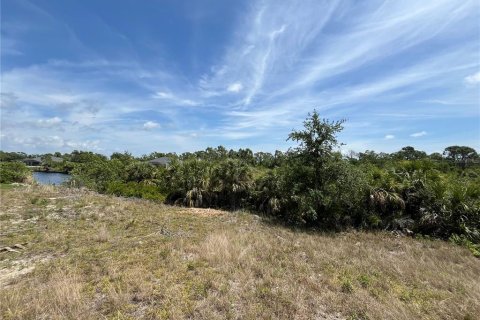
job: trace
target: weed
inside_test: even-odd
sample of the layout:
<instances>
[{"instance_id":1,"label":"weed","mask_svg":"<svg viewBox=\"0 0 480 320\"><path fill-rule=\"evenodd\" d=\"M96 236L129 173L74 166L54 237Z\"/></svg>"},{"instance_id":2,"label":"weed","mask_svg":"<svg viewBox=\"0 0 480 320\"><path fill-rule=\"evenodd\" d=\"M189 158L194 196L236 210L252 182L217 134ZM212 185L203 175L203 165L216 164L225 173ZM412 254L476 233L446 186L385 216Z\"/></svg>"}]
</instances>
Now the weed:
<instances>
[{"instance_id":1,"label":"weed","mask_svg":"<svg viewBox=\"0 0 480 320\"><path fill-rule=\"evenodd\" d=\"M366 288L370 286L371 282L372 281L370 276L365 274L363 274L358 277L358 280L360 284L363 288Z\"/></svg>"}]
</instances>

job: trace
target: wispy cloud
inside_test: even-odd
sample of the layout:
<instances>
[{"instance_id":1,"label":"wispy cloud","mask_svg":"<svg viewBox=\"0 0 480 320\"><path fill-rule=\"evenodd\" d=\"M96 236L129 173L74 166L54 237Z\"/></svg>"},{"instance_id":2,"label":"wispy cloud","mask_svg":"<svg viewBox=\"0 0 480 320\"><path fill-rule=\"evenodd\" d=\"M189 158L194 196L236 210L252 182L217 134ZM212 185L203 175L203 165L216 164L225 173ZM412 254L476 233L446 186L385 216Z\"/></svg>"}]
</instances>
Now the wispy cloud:
<instances>
[{"instance_id":1,"label":"wispy cloud","mask_svg":"<svg viewBox=\"0 0 480 320\"><path fill-rule=\"evenodd\" d=\"M294 3L266 1L252 5L251 10L243 20L238 31L233 43L220 63L212 68L213 73L204 75L200 83L203 89L216 92L222 92L223 84L236 82L240 80L244 88L244 97L238 101L239 105L249 105L266 88L271 87L272 81L278 76L284 77L284 72L291 69L298 60L302 58L301 53L309 47L321 31L338 5L338 1L333 1L326 4L322 4L316 1L309 1L301 3Z\"/></svg>"},{"instance_id":2,"label":"wispy cloud","mask_svg":"<svg viewBox=\"0 0 480 320\"><path fill-rule=\"evenodd\" d=\"M177 96L173 94L168 92L158 91L152 96L155 99L159 99L168 101L175 105L194 106L198 105L198 103L190 99L186 99L178 97Z\"/></svg>"},{"instance_id":3,"label":"wispy cloud","mask_svg":"<svg viewBox=\"0 0 480 320\"><path fill-rule=\"evenodd\" d=\"M232 51L227 52L223 64L215 68L213 76L202 79L201 85L212 88L231 79L240 80L245 84L244 98L236 102L243 112L237 115L228 111L229 121L246 128L249 122L253 127L258 122L246 121L246 113L251 112L252 117L260 113L264 114L262 125L278 126L276 115L281 110L284 122L297 121L299 111L303 115L314 106L324 110L357 102L393 98L399 99L432 88L451 86L449 78L478 66L476 49L479 45L472 42L460 47L453 47L439 51L437 55L415 59L410 62L404 61L399 55L441 34L447 26L454 26L467 21L473 23L472 8L477 5L473 2L459 4L446 1L418 4L410 1L407 5L385 2L380 6L368 5L362 9L352 6L332 2L328 5L318 3L295 7L266 1L260 8L255 7L249 20L253 21L232 46ZM323 34L323 28L331 22L332 17L338 15L344 17L353 16L342 31L333 35ZM373 63L385 63L389 59L401 61L402 68L388 68L382 73L372 73ZM331 78L337 78L343 74L350 79L348 85L343 78L332 82ZM326 12L317 24L318 11ZM370 79L363 79L360 74L365 73L371 75ZM288 21L284 16L295 17L294 21ZM300 40L301 45L295 45L296 38ZM256 104L248 106L254 98ZM451 111L452 116L460 110ZM447 32L454 32L454 27ZM459 65L458 61L467 62Z\"/></svg>"},{"instance_id":4,"label":"wispy cloud","mask_svg":"<svg viewBox=\"0 0 480 320\"><path fill-rule=\"evenodd\" d=\"M56 135L45 136L31 137L27 137L9 136L5 134L1 136L7 138L12 141L18 146L24 147L28 147L32 148L41 152L49 152L53 149L58 150L64 150L64 148L74 149L81 150L86 150L101 151L104 149L99 146L100 141L94 141L86 140L78 141L66 139L60 136ZM13 149L19 151L21 149Z\"/></svg>"},{"instance_id":5,"label":"wispy cloud","mask_svg":"<svg viewBox=\"0 0 480 320\"><path fill-rule=\"evenodd\" d=\"M50 128L58 126L62 123L62 119L58 117L52 117L54 118L44 119L40 119L36 121L36 124L40 127L46 128Z\"/></svg>"},{"instance_id":6,"label":"wispy cloud","mask_svg":"<svg viewBox=\"0 0 480 320\"><path fill-rule=\"evenodd\" d=\"M418 127L437 132L417 141L429 147L435 138L446 140L455 126L466 126L480 137L478 84L480 80L478 53L480 49L478 23L480 16L480 3L474 0L402 1L372 1L366 2L324 1L280 2L272 0L252 0L249 4L238 8L235 19L229 19L214 39L205 24L190 25L199 38L171 39L165 34L160 38L146 31L152 29L149 24L123 30L124 20L104 22L95 12L83 12L97 32L94 37L65 16L63 22L39 4L25 3L26 15L12 16L11 22L30 32L15 28L6 36L2 34L2 54L9 56L1 72L2 147L35 147L33 136L44 137L35 148L60 147L64 149L89 146L110 151L115 148L148 151L153 144L175 151L198 149L209 145L248 146L254 149L269 148L286 148L285 138L290 130L298 125L315 106L324 117L348 119L342 138L362 147L398 148L409 138L426 136L425 130L408 135ZM35 57L48 49L45 44L27 36L39 25L65 43L65 48L53 48L50 55ZM181 45L194 43L205 43L201 50L187 50ZM22 53L22 63L15 64L15 50ZM445 119L459 119L447 128L443 125ZM202 66L192 67L193 60L203 62ZM368 122L370 126L359 128L354 125ZM435 123L443 130L431 129ZM126 34L140 29L140 34Z\"/></svg>"},{"instance_id":7,"label":"wispy cloud","mask_svg":"<svg viewBox=\"0 0 480 320\"><path fill-rule=\"evenodd\" d=\"M410 134L410 137L412 137L416 138L421 137L427 135L427 132L425 131L419 131L421 132L417 132Z\"/></svg>"}]
</instances>

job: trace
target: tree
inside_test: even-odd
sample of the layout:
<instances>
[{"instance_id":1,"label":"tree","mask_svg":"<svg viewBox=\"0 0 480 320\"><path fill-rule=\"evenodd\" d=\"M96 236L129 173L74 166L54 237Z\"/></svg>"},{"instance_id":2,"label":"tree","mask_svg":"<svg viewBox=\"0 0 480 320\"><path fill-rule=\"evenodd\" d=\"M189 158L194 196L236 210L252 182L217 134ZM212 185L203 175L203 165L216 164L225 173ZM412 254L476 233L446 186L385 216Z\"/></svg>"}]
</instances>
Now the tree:
<instances>
[{"instance_id":1,"label":"tree","mask_svg":"<svg viewBox=\"0 0 480 320\"><path fill-rule=\"evenodd\" d=\"M132 163L124 163L125 166L123 174L124 176L124 180L128 182L131 181L139 183L140 182L144 182L152 184L156 177L156 168L152 165L147 162L135 161L130 162Z\"/></svg>"},{"instance_id":2,"label":"tree","mask_svg":"<svg viewBox=\"0 0 480 320\"><path fill-rule=\"evenodd\" d=\"M354 163L358 161L360 156L360 153L354 151L354 150L350 150L345 154L345 158L349 160L350 162Z\"/></svg>"},{"instance_id":3,"label":"tree","mask_svg":"<svg viewBox=\"0 0 480 320\"><path fill-rule=\"evenodd\" d=\"M110 157L111 161L112 160L116 159L126 164L132 162L134 159L133 155L130 153L126 151L124 153L114 152Z\"/></svg>"},{"instance_id":4,"label":"tree","mask_svg":"<svg viewBox=\"0 0 480 320\"><path fill-rule=\"evenodd\" d=\"M439 161L443 160L443 158L442 154L441 154L437 152L431 154L430 153L429 158L433 160Z\"/></svg>"},{"instance_id":5,"label":"tree","mask_svg":"<svg viewBox=\"0 0 480 320\"><path fill-rule=\"evenodd\" d=\"M173 161L172 163L166 171L166 175L164 176L166 187L170 192L166 200L171 203L182 203L188 206L202 207L210 204L211 199L210 194L210 185L212 166L212 161L206 161L200 158L192 158L182 161Z\"/></svg>"},{"instance_id":6,"label":"tree","mask_svg":"<svg viewBox=\"0 0 480 320\"><path fill-rule=\"evenodd\" d=\"M0 162L3 161L12 161L21 160L27 157L28 156L24 153L22 152L16 153L18 152L6 152L0 151Z\"/></svg>"},{"instance_id":7,"label":"tree","mask_svg":"<svg viewBox=\"0 0 480 320\"><path fill-rule=\"evenodd\" d=\"M237 153L237 158L249 164L254 164L255 160L252 150L248 148L244 149L242 149L240 148Z\"/></svg>"},{"instance_id":8,"label":"tree","mask_svg":"<svg viewBox=\"0 0 480 320\"><path fill-rule=\"evenodd\" d=\"M267 168L273 168L275 160L273 155L271 153L265 152L256 152L254 155L256 165L263 166Z\"/></svg>"},{"instance_id":9,"label":"tree","mask_svg":"<svg viewBox=\"0 0 480 320\"><path fill-rule=\"evenodd\" d=\"M360 152L358 155L359 162L366 163L370 163L375 164L380 166L384 165L386 161L387 161L391 158L390 154L384 153L383 152L377 153L373 151L369 150L364 151L366 152Z\"/></svg>"},{"instance_id":10,"label":"tree","mask_svg":"<svg viewBox=\"0 0 480 320\"><path fill-rule=\"evenodd\" d=\"M405 160L417 160L428 157L427 156L427 155L424 151L415 150L415 148L411 146L405 146L407 147L403 147L400 151L396 152L393 156L398 159Z\"/></svg>"},{"instance_id":11,"label":"tree","mask_svg":"<svg viewBox=\"0 0 480 320\"><path fill-rule=\"evenodd\" d=\"M235 210L238 204L238 200L245 196L253 184L253 180L251 167L244 162L237 159L228 159L217 164L214 169L212 175L212 185L213 189L218 195L218 199L221 204L226 205Z\"/></svg>"},{"instance_id":12,"label":"tree","mask_svg":"<svg viewBox=\"0 0 480 320\"><path fill-rule=\"evenodd\" d=\"M478 158L478 154L477 153L473 148L466 146L450 146L444 149L443 155L448 159L460 164L463 168L466 166L467 162L474 160Z\"/></svg>"},{"instance_id":13,"label":"tree","mask_svg":"<svg viewBox=\"0 0 480 320\"><path fill-rule=\"evenodd\" d=\"M289 135L287 140L297 141L301 144L293 150L296 154L300 155L303 160L309 165L313 166L315 174L315 187L318 187L321 178L320 173L326 162L332 155L333 150L341 145L337 140L336 136L343 128L342 124L346 121L345 120L335 121L329 121L325 119L320 119L318 112L315 109L312 114L309 113L307 118L304 122L304 130L298 131L292 131Z\"/></svg>"},{"instance_id":14,"label":"tree","mask_svg":"<svg viewBox=\"0 0 480 320\"><path fill-rule=\"evenodd\" d=\"M300 131L293 131L287 139L299 142L299 145L287 154L286 164L282 166L279 172L281 179L285 184L281 187L282 195L270 199L281 199L281 213L289 222L320 226L324 228L337 228L342 225L350 224L359 219L366 188L365 180L360 169L356 168L342 157L335 149L342 145L338 141L336 136L343 128L344 120L332 121L321 119L315 110L304 122L304 129Z\"/></svg>"},{"instance_id":15,"label":"tree","mask_svg":"<svg viewBox=\"0 0 480 320\"><path fill-rule=\"evenodd\" d=\"M221 145L216 148L216 150L217 154L220 160L221 159L225 159L227 156L228 152L226 148L223 146Z\"/></svg>"},{"instance_id":16,"label":"tree","mask_svg":"<svg viewBox=\"0 0 480 320\"><path fill-rule=\"evenodd\" d=\"M103 155L91 152L74 150L71 154L71 157L70 161L77 163L88 163L98 161L106 161L107 157Z\"/></svg>"}]
</instances>

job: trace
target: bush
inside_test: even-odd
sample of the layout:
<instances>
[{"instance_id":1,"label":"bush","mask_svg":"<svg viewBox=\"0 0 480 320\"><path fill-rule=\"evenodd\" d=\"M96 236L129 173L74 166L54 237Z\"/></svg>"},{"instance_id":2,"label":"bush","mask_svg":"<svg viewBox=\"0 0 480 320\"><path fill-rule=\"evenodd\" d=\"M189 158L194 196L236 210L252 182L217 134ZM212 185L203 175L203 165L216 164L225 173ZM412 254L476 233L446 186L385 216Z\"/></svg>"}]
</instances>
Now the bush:
<instances>
[{"instance_id":1,"label":"bush","mask_svg":"<svg viewBox=\"0 0 480 320\"><path fill-rule=\"evenodd\" d=\"M159 201L161 202L165 201L165 197L156 186L152 185L148 185L143 183L131 182L126 183L118 181L108 183L106 189L106 193L116 195L116 196L133 197Z\"/></svg>"},{"instance_id":2,"label":"bush","mask_svg":"<svg viewBox=\"0 0 480 320\"><path fill-rule=\"evenodd\" d=\"M26 165L20 162L0 162L0 183L12 183L16 182L19 183L26 182L31 173L29 169L26 166Z\"/></svg>"},{"instance_id":3,"label":"bush","mask_svg":"<svg viewBox=\"0 0 480 320\"><path fill-rule=\"evenodd\" d=\"M120 177L123 171L121 163L119 160L115 160L109 161L105 159L97 159L90 162L81 163L77 163L71 173L72 173L73 181L78 185L87 187L100 192L105 192L109 183L116 181L121 181Z\"/></svg>"},{"instance_id":4,"label":"bush","mask_svg":"<svg viewBox=\"0 0 480 320\"><path fill-rule=\"evenodd\" d=\"M324 163L321 169L316 171L319 177L315 180L315 168L299 161L294 157L290 157L287 164L265 175L257 180L257 190L254 195L258 208L268 214L273 214L289 223L320 227L326 229L337 229L347 226L360 226L365 219L364 215L365 211L365 199L368 192L367 180L361 170L341 159L332 159Z\"/></svg>"},{"instance_id":5,"label":"bush","mask_svg":"<svg viewBox=\"0 0 480 320\"><path fill-rule=\"evenodd\" d=\"M168 180L167 187L170 191L166 201L171 204L180 204L192 207L220 207L232 209L243 208L247 206L248 192L252 189L253 181L251 166L241 160L233 159L220 160L216 162L207 161L199 159L191 159L181 162L174 162L167 171Z\"/></svg>"}]
</instances>

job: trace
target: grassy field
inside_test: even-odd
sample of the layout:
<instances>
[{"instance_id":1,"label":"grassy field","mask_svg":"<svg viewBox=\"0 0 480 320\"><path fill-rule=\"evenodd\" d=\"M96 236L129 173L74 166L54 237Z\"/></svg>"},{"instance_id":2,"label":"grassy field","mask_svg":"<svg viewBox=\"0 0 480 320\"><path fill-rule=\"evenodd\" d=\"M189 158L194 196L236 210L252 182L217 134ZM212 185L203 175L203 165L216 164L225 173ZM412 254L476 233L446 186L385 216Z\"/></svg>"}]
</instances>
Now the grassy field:
<instances>
[{"instance_id":1,"label":"grassy field","mask_svg":"<svg viewBox=\"0 0 480 320\"><path fill-rule=\"evenodd\" d=\"M480 262L468 250L442 241L420 240L383 233L352 232L327 234L294 230L276 225L255 215L203 209L176 208L146 201L124 199L100 195L89 191L49 187L30 186L13 188L1 188L0 231L0 319L310 319L480 319Z\"/></svg>"}]
</instances>

